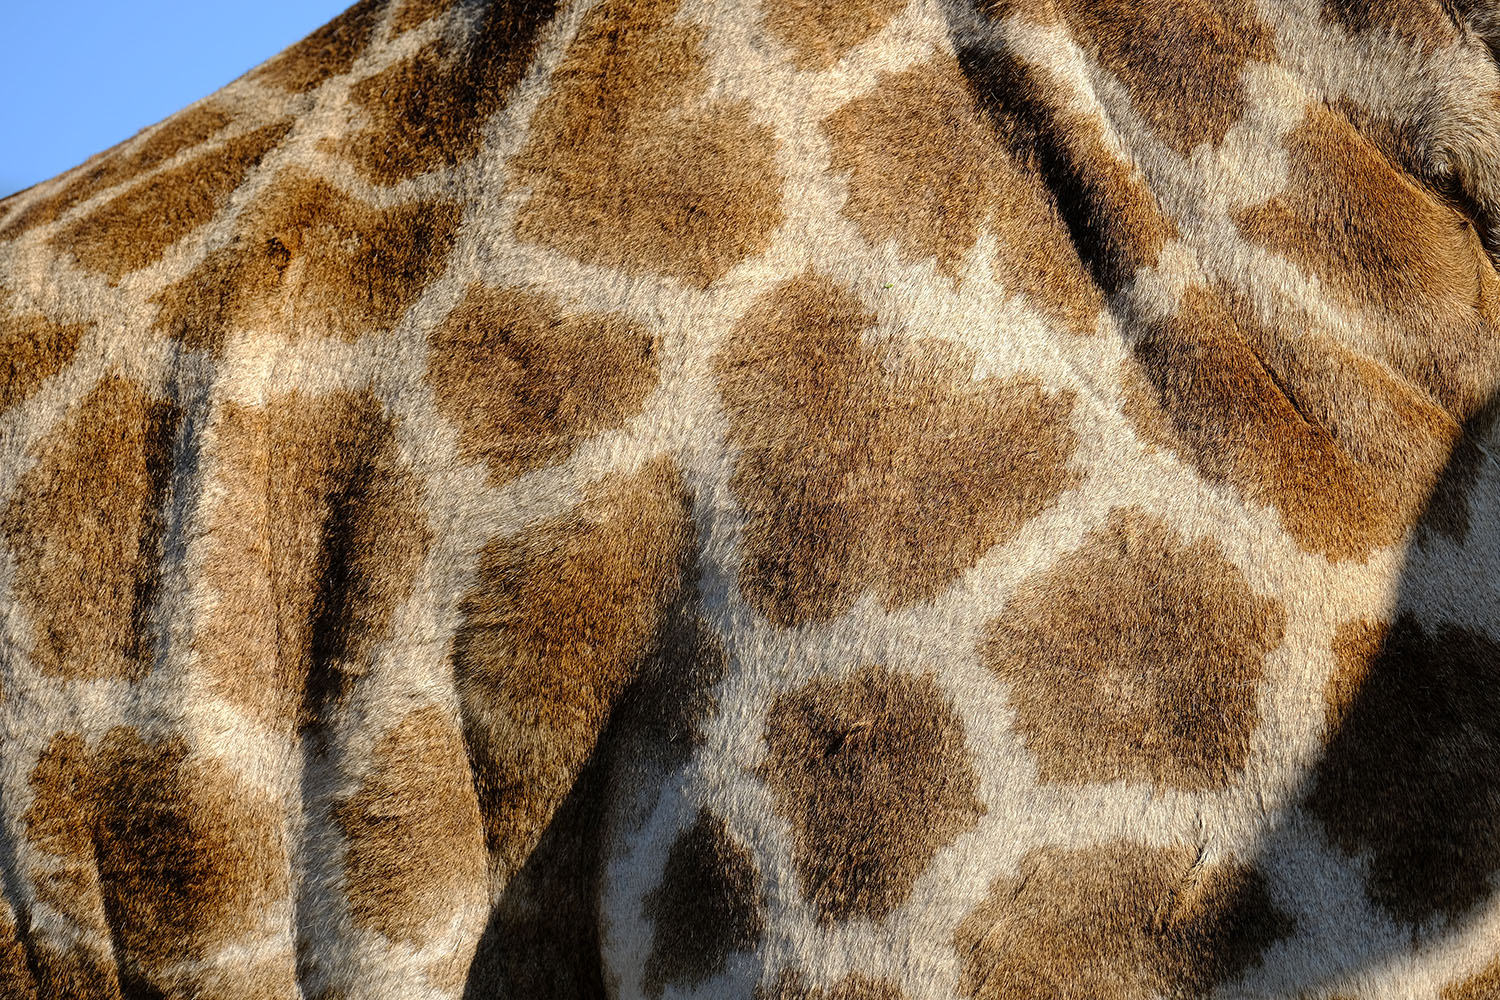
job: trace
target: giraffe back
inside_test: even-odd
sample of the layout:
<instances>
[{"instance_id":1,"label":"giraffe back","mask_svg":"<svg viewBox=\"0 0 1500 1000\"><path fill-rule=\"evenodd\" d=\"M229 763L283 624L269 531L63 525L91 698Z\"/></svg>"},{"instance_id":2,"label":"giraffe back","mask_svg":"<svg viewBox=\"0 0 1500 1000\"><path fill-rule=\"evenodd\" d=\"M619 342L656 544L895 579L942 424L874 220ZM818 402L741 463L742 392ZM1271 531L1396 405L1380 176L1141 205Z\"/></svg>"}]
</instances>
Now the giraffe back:
<instances>
[{"instance_id":1,"label":"giraffe back","mask_svg":"<svg viewBox=\"0 0 1500 1000\"><path fill-rule=\"evenodd\" d=\"M217 93L58 178L0 202L0 997L11 998L740 998L758 1000L1149 1000L1160 997L1476 1000L1500 996L1500 474L1493 457L1500 365L1500 7L1474 0L368 0Z\"/></svg>"}]
</instances>

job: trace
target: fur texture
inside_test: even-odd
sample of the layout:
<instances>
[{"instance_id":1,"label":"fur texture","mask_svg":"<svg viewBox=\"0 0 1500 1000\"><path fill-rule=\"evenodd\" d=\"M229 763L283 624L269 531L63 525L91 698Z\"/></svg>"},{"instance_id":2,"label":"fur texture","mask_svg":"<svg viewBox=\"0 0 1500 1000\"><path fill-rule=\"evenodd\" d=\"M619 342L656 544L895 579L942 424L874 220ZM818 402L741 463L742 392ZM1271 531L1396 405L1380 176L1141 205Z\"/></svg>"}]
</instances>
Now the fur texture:
<instances>
[{"instance_id":1,"label":"fur texture","mask_svg":"<svg viewBox=\"0 0 1500 1000\"><path fill-rule=\"evenodd\" d=\"M1494 57L1500 10L1485 0L364 0L330 25L222 91L61 177L0 202L0 991L9 998L740 998L762 1000L1486 1000L1500 991L1500 476L1492 455L1500 371L1500 77Z\"/></svg>"}]
</instances>

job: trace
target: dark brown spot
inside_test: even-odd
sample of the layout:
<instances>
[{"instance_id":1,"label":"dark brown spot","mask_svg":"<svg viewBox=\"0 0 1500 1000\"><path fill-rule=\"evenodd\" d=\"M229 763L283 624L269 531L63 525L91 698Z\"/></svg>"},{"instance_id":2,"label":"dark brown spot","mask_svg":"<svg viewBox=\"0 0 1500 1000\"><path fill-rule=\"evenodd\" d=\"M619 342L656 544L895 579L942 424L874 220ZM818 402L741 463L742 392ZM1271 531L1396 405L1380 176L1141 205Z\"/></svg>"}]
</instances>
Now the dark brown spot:
<instances>
[{"instance_id":1,"label":"dark brown spot","mask_svg":"<svg viewBox=\"0 0 1500 1000\"><path fill-rule=\"evenodd\" d=\"M86 324L63 324L54 322L37 313L15 313L9 307L9 296L0 288L0 413L25 399L44 382L64 369L71 361L82 337L90 327Z\"/></svg>"},{"instance_id":2,"label":"dark brown spot","mask_svg":"<svg viewBox=\"0 0 1500 1000\"><path fill-rule=\"evenodd\" d=\"M801 69L824 69L830 67L850 50L873 36L908 5L909 0L773 0L765 5L765 23L771 34L788 49L794 63Z\"/></svg>"},{"instance_id":3,"label":"dark brown spot","mask_svg":"<svg viewBox=\"0 0 1500 1000\"><path fill-rule=\"evenodd\" d=\"M386 5L384 0L361 0L352 7L252 72L251 77L289 92L303 92L313 89L331 77L347 73L365 49Z\"/></svg>"},{"instance_id":4,"label":"dark brown spot","mask_svg":"<svg viewBox=\"0 0 1500 1000\"><path fill-rule=\"evenodd\" d=\"M292 125L287 119L228 140L188 162L153 176L148 183L138 184L63 228L52 240L56 245L72 254L83 267L100 272L115 282L126 273L154 264L170 246L216 217L253 167L280 142Z\"/></svg>"},{"instance_id":5,"label":"dark brown spot","mask_svg":"<svg viewBox=\"0 0 1500 1000\"><path fill-rule=\"evenodd\" d=\"M1162 141L1185 156L1200 144L1217 145L1245 111L1242 72L1249 61L1274 61L1276 50L1273 30L1256 16L1252 0L1062 0L1048 7L1048 14L1060 18L1072 31L1074 40L1105 70L1115 76L1128 89L1134 108Z\"/></svg>"},{"instance_id":6,"label":"dark brown spot","mask_svg":"<svg viewBox=\"0 0 1500 1000\"><path fill-rule=\"evenodd\" d=\"M1167 787L1197 790L1227 786L1242 769L1258 719L1257 700L1266 655L1280 644L1286 615L1277 601L1256 595L1214 542L1203 539L1188 544L1166 525L1134 509L1119 509L1075 551L1023 588L987 626L983 648L986 665L1009 685L1027 747L1036 755L1043 780L1076 783L1140 780Z\"/></svg>"},{"instance_id":7,"label":"dark brown spot","mask_svg":"<svg viewBox=\"0 0 1500 1000\"><path fill-rule=\"evenodd\" d=\"M533 1000L610 1000L604 984L599 935L599 867L601 863L614 749L606 735L581 770L524 863L506 883L467 971L464 1000L489 1000L494 997L524 997Z\"/></svg>"},{"instance_id":8,"label":"dark brown spot","mask_svg":"<svg viewBox=\"0 0 1500 1000\"><path fill-rule=\"evenodd\" d=\"M196 639L200 662L217 692L276 726L308 726L321 719L368 669L374 647L390 635L395 613L413 589L430 540L420 483L399 454L393 422L369 393L311 397L295 392L272 398L263 409L226 404L213 424L222 500L211 516L205 574L218 599L211 617Z\"/></svg>"},{"instance_id":9,"label":"dark brown spot","mask_svg":"<svg viewBox=\"0 0 1500 1000\"><path fill-rule=\"evenodd\" d=\"M683 484L672 463L662 458L630 476L614 475L593 487L581 507L514 537L494 540L481 553L477 587L463 600L453 656L464 711L465 729L494 864L507 875L520 864L590 754L625 687L653 649L665 614L679 591L692 536Z\"/></svg>"},{"instance_id":10,"label":"dark brown spot","mask_svg":"<svg viewBox=\"0 0 1500 1000\"><path fill-rule=\"evenodd\" d=\"M995 545L1008 540L1078 479L1067 463L1077 441L1069 422L1074 399L1070 391L1047 392L1030 377L973 380L974 359L963 349L938 340L879 340L870 330L876 319L848 291L826 278L808 275L787 281L749 309L715 367L731 420L730 443L741 450L732 484L747 514L740 587L759 610L778 625L830 619L847 610L863 591L873 589L888 608L932 598Z\"/></svg>"},{"instance_id":11,"label":"dark brown spot","mask_svg":"<svg viewBox=\"0 0 1500 1000\"><path fill-rule=\"evenodd\" d=\"M718 710L713 688L725 677L729 659L719 636L701 613L694 586L685 584L682 594L666 616L658 647L645 665L628 701L625 728L638 741L631 745L635 756L621 767L655 764L669 768L686 763L693 750L704 742L702 727Z\"/></svg>"},{"instance_id":12,"label":"dark brown spot","mask_svg":"<svg viewBox=\"0 0 1500 1000\"><path fill-rule=\"evenodd\" d=\"M778 810L794 828L793 858L807 895L825 921L863 917L877 921L901 905L936 854L974 826L987 809L977 800L977 781L961 724L949 700L930 674L916 677L867 666L841 681L815 681L777 698L766 720L767 759L757 771L774 795Z\"/></svg>"},{"instance_id":13,"label":"dark brown spot","mask_svg":"<svg viewBox=\"0 0 1500 1000\"><path fill-rule=\"evenodd\" d=\"M31 778L36 797L25 818L32 843L81 877L78 886L89 885L96 875L109 935L120 957L126 995L156 995L169 981L182 986L175 964L199 959L259 928L264 908L287 892L281 810L271 802L256 797L219 763L193 757L179 739L145 741L131 728L113 729L91 752L74 736L58 737L43 756Z\"/></svg>"},{"instance_id":14,"label":"dark brown spot","mask_svg":"<svg viewBox=\"0 0 1500 1000\"><path fill-rule=\"evenodd\" d=\"M1456 919L1492 897L1491 880L1500 867L1500 656L1500 643L1455 625L1424 626L1405 613L1390 626L1363 621L1346 624L1337 634L1334 650L1340 664L1327 689L1329 739L1307 804L1337 846L1350 853L1368 855L1372 863L1367 884L1371 898L1397 917L1414 923L1438 916Z\"/></svg>"},{"instance_id":15,"label":"dark brown spot","mask_svg":"<svg viewBox=\"0 0 1500 1000\"><path fill-rule=\"evenodd\" d=\"M394 34L400 34L416 28L449 10L453 0L402 0L392 17L392 30Z\"/></svg>"},{"instance_id":16,"label":"dark brown spot","mask_svg":"<svg viewBox=\"0 0 1500 1000\"><path fill-rule=\"evenodd\" d=\"M824 123L833 143L832 168L850 172L850 195L844 209L873 244L894 240L909 261L935 257L940 271L956 278L982 234L992 233L1000 240L994 267L1008 287L1031 298L1074 332L1091 331L1103 300L1082 264L1049 194L1034 171L1024 171L1010 153L1007 137L998 134L951 56L943 56L897 75L887 74L874 92L842 107Z\"/></svg>"},{"instance_id":17,"label":"dark brown spot","mask_svg":"<svg viewBox=\"0 0 1500 1000\"><path fill-rule=\"evenodd\" d=\"M35 200L0 230L0 238L11 238L39 225L52 222L75 205L108 189L127 182L159 166L178 154L200 144L223 130L233 120L226 110L210 100L183 111L148 130L144 139L134 138L94 157L79 167L61 188L52 194Z\"/></svg>"},{"instance_id":18,"label":"dark brown spot","mask_svg":"<svg viewBox=\"0 0 1500 1000\"><path fill-rule=\"evenodd\" d=\"M25 947L22 942L12 908L7 901L0 899L0 995L13 1000L39 1000L35 980L28 965Z\"/></svg>"},{"instance_id":19,"label":"dark brown spot","mask_svg":"<svg viewBox=\"0 0 1500 1000\"><path fill-rule=\"evenodd\" d=\"M643 988L649 996L660 997L668 985L689 991L723 970L732 953L753 950L759 942L763 929L758 883L759 873L749 852L731 837L722 819L701 811L694 824L680 835L670 849L660 885L644 898L644 912L654 925L651 951L643 972Z\"/></svg>"},{"instance_id":20,"label":"dark brown spot","mask_svg":"<svg viewBox=\"0 0 1500 1000\"><path fill-rule=\"evenodd\" d=\"M776 142L769 128L753 120L749 103L724 99L709 101L702 29L674 21L678 0L608 0L588 13L553 80L553 90L533 118L529 140L515 161L516 183L531 190L516 223L520 238L560 250L588 263L620 268L630 272L667 274L704 287L746 258L764 250L781 218L779 173L774 161Z\"/></svg>"},{"instance_id":21,"label":"dark brown spot","mask_svg":"<svg viewBox=\"0 0 1500 1000\"><path fill-rule=\"evenodd\" d=\"M162 558L161 541L180 411L168 402L151 398L138 383L108 374L73 409L66 420L33 448L38 463L22 477L0 520L0 525L16 559L16 598L29 614L33 637L32 660L44 673L67 679L138 678L150 669L155 632L153 609Z\"/></svg>"},{"instance_id":22,"label":"dark brown spot","mask_svg":"<svg viewBox=\"0 0 1500 1000\"><path fill-rule=\"evenodd\" d=\"M1459 423L1469 418L1493 396L1500 383L1500 354L1493 350L1494 330L1500 319L1500 281L1469 218L1401 171L1344 118L1316 105L1287 141L1291 170L1284 193L1265 203L1239 212L1236 219L1248 238L1292 259L1322 280L1346 305L1365 312L1379 339L1377 360L1386 364L1442 405Z\"/></svg>"},{"instance_id":23,"label":"dark brown spot","mask_svg":"<svg viewBox=\"0 0 1500 1000\"><path fill-rule=\"evenodd\" d=\"M995 135L1004 141L1023 175L1036 175L1049 191L1075 249L1066 259L1078 256L1102 291L1109 295L1120 291L1140 268L1155 266L1162 249L1177 231L1134 165L1119 156L1105 140L1105 122L1078 109L1073 93L1006 50L980 46L960 49L958 57L965 76Z\"/></svg>"},{"instance_id":24,"label":"dark brown spot","mask_svg":"<svg viewBox=\"0 0 1500 1000\"><path fill-rule=\"evenodd\" d=\"M1021 860L1017 874L995 880L988 899L965 918L955 934L955 948L963 964L959 992L976 1000L1149 1000L1156 997L1199 997L1254 965L1268 945L1292 932L1292 921L1272 904L1258 872L1231 863L1207 864L1191 850L1113 845L1076 851L1048 848L1030 852Z\"/></svg>"},{"instance_id":25,"label":"dark brown spot","mask_svg":"<svg viewBox=\"0 0 1500 1000\"><path fill-rule=\"evenodd\" d=\"M1407 0L1322 0L1322 16L1355 35L1376 32L1390 35L1410 43L1417 43L1427 52L1456 43L1460 38L1457 22L1447 14L1441 2L1411 2Z\"/></svg>"},{"instance_id":26,"label":"dark brown spot","mask_svg":"<svg viewBox=\"0 0 1500 1000\"><path fill-rule=\"evenodd\" d=\"M846 975L831 987L815 988L808 985L799 970L791 969L781 971L772 987L757 986L753 1000L907 1000L907 996L895 983L871 978L859 973Z\"/></svg>"},{"instance_id":27,"label":"dark brown spot","mask_svg":"<svg viewBox=\"0 0 1500 1000\"><path fill-rule=\"evenodd\" d=\"M566 313L550 295L519 289L494 290L477 284L431 337L427 376L436 393L440 411L460 429L460 454L467 460L483 460L489 465L492 484L503 484L523 472L564 460L582 440L603 430L619 427L638 410L658 379L657 338L616 314Z\"/></svg>"},{"instance_id":28,"label":"dark brown spot","mask_svg":"<svg viewBox=\"0 0 1500 1000\"><path fill-rule=\"evenodd\" d=\"M364 335L388 331L444 265L461 215L456 205L446 202L399 204L387 209L370 208L321 179L293 170L280 174L270 189L241 215L237 236L229 246L210 253L188 276L163 290L154 299L161 307L155 326L192 347L218 351L231 331L244 331L289 339L324 336L353 341Z\"/></svg>"},{"instance_id":29,"label":"dark brown spot","mask_svg":"<svg viewBox=\"0 0 1500 1000\"><path fill-rule=\"evenodd\" d=\"M486 903L486 858L483 832L458 721L436 707L416 710L381 737L373 752L372 772L358 793L335 810L336 818L348 844L344 860L345 890L355 924L417 947L428 943L429 934L447 934L447 923L459 908Z\"/></svg>"},{"instance_id":30,"label":"dark brown spot","mask_svg":"<svg viewBox=\"0 0 1500 1000\"><path fill-rule=\"evenodd\" d=\"M344 140L342 151L359 171L375 183L390 184L438 168L456 164L474 154L482 142L486 123L503 105L530 64L543 28L554 15L555 0L494 0L483 5L483 12L461 44L444 38L428 44L415 55L355 84L350 91L350 102L363 111L368 127ZM422 13L403 9L397 15L398 25Z\"/></svg>"},{"instance_id":31,"label":"dark brown spot","mask_svg":"<svg viewBox=\"0 0 1500 1000\"><path fill-rule=\"evenodd\" d=\"M1277 509L1289 534L1304 548L1337 559L1365 558L1372 549L1397 543L1419 519L1461 430L1428 395L1384 366L1347 348L1311 321L1302 329L1263 324L1248 301L1219 289L1193 288L1186 292L1175 315L1146 327L1133 349L1140 373L1127 377L1127 413L1147 441L1174 449L1209 479L1234 485L1249 499Z\"/></svg>"}]
</instances>

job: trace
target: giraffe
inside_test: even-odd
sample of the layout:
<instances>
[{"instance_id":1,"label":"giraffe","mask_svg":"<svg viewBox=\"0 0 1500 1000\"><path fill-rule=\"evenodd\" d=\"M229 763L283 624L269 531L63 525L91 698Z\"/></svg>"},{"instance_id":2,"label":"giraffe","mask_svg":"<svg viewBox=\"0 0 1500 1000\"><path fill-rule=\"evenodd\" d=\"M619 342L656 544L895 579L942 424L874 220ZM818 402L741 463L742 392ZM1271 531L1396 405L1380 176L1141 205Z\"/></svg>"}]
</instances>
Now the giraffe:
<instances>
[{"instance_id":1,"label":"giraffe","mask_svg":"<svg viewBox=\"0 0 1500 1000\"><path fill-rule=\"evenodd\" d=\"M1150 1000L1157 997L1478 1000L1500 996L1500 470L1491 457L1500 369L1500 116L1500 10L1485 0L367 0L233 84L60 177L0 203L0 776L0 996L20 998L753 998L757 1000Z\"/></svg>"}]
</instances>

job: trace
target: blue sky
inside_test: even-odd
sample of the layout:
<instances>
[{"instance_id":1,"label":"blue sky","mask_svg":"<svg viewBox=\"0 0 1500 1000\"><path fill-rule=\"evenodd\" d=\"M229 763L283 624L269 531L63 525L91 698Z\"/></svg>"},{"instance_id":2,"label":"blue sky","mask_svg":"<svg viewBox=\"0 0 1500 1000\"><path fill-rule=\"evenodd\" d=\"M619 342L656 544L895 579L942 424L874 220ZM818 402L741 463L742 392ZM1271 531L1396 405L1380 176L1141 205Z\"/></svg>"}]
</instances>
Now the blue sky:
<instances>
[{"instance_id":1,"label":"blue sky","mask_svg":"<svg viewBox=\"0 0 1500 1000\"><path fill-rule=\"evenodd\" d=\"M6 53L0 63L0 161L0 197L54 175L216 89L332 18L354 0L86 0L64 3L39 0L0 0L5 12Z\"/></svg>"}]
</instances>

